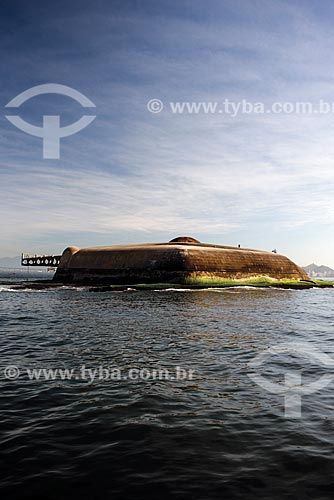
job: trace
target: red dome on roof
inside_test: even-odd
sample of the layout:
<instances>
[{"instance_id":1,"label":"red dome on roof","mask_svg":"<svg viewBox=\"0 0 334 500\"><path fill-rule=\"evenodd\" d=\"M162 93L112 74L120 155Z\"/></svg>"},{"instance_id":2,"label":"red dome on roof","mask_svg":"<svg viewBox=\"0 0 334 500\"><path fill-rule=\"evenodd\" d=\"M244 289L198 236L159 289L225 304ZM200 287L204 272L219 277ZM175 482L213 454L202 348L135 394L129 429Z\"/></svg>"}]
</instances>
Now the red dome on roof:
<instances>
[{"instance_id":1,"label":"red dome on roof","mask_svg":"<svg viewBox=\"0 0 334 500\"><path fill-rule=\"evenodd\" d=\"M184 236L182 236L180 237L175 238L171 240L170 239L170 243L189 243L200 244L200 241L192 237Z\"/></svg>"}]
</instances>

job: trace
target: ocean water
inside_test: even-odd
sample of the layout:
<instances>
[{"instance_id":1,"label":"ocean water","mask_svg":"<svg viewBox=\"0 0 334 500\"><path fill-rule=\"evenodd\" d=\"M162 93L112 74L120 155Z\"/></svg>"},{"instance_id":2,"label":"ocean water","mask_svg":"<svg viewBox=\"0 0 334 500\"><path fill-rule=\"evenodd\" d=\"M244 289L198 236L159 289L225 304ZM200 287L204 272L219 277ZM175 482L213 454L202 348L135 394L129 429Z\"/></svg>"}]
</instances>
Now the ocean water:
<instances>
[{"instance_id":1,"label":"ocean water","mask_svg":"<svg viewBox=\"0 0 334 500\"><path fill-rule=\"evenodd\" d=\"M1 330L0 349L1 404L0 409L0 494L5 499L217 499L333 499L334 480L334 381L327 381L326 385L315 392L302 396L300 416L286 415L285 397L262 387L248 375L254 371L250 364L258 355L278 346L292 346L290 350L270 354L264 364L254 370L275 384L284 385L286 372L300 374L305 385L331 375L333 370L326 355L334 359L334 289L293 290L238 288L192 291L132 291L95 293L86 288L65 287L39 291L17 290L11 285L0 285ZM169 370L169 379L153 377L159 369ZM73 370L74 378L61 379L61 370ZM48 380L46 370L58 370L54 379ZM293 346L305 346L306 352L290 352ZM176 379L177 369L185 370L186 378ZM305 354L308 349L321 355L319 359ZM129 378L130 370L141 374L141 378ZM122 373L120 378L107 378L111 373Z\"/></svg>"}]
</instances>

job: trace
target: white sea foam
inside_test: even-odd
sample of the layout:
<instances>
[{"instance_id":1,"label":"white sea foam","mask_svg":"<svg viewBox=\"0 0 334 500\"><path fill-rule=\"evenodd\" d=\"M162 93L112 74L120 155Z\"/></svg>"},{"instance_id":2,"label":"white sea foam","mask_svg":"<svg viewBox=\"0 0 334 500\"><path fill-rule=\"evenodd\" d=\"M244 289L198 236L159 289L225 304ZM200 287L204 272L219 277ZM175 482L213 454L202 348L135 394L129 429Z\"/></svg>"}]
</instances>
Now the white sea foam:
<instances>
[{"instance_id":1,"label":"white sea foam","mask_svg":"<svg viewBox=\"0 0 334 500\"><path fill-rule=\"evenodd\" d=\"M46 290L35 289L23 288L18 288L16 289L4 286L0 287L0 292L23 293L21 292L28 293L26 292L33 293L40 293L48 291Z\"/></svg>"},{"instance_id":2,"label":"white sea foam","mask_svg":"<svg viewBox=\"0 0 334 500\"><path fill-rule=\"evenodd\" d=\"M177 288L155 289L152 291L157 292L206 292L227 293L225 292L234 293L241 293L246 290L257 290L265 292L272 290L286 291L286 289L277 287L268 287L250 286L246 286L241 286L218 287L196 288Z\"/></svg>"},{"instance_id":3,"label":"white sea foam","mask_svg":"<svg viewBox=\"0 0 334 500\"><path fill-rule=\"evenodd\" d=\"M58 289L63 290L67 290L82 291L87 290L90 288L88 287L81 286L77 286L63 285L65 286L61 286L53 289L57 290Z\"/></svg>"}]
</instances>

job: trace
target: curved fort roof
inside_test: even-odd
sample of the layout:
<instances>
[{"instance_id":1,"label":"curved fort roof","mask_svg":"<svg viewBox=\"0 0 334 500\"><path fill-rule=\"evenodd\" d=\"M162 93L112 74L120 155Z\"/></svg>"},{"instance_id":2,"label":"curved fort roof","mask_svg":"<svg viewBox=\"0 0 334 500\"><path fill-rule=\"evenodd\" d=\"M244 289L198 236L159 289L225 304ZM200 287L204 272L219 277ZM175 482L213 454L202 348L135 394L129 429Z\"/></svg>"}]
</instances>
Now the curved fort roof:
<instances>
[{"instance_id":1,"label":"curved fort roof","mask_svg":"<svg viewBox=\"0 0 334 500\"><path fill-rule=\"evenodd\" d=\"M202 243L191 237L179 237L165 243L154 243L87 248L69 247L63 252L60 263L54 278L55 281L84 283L88 282L116 284L153 283L165 282L178 283L183 283L190 279L245 279L263 276L275 279L308 279L306 272L286 257L275 253L251 249Z\"/></svg>"}]
</instances>

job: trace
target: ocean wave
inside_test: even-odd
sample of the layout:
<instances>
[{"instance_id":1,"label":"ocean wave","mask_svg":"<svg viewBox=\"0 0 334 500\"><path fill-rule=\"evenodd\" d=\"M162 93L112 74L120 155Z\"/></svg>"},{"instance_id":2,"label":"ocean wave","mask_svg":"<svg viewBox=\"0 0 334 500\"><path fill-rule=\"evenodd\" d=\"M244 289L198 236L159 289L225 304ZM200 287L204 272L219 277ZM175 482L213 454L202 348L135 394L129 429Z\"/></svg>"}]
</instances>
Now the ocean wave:
<instances>
[{"instance_id":1,"label":"ocean wave","mask_svg":"<svg viewBox=\"0 0 334 500\"><path fill-rule=\"evenodd\" d=\"M0 288L0 292L9 292L14 293L19 292L17 293L27 292L32 293L30 292L38 293L47 292L48 290L33 289L27 288L10 288L10 286L6 287L7 286L1 286Z\"/></svg>"}]
</instances>

